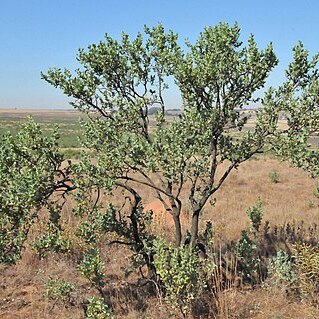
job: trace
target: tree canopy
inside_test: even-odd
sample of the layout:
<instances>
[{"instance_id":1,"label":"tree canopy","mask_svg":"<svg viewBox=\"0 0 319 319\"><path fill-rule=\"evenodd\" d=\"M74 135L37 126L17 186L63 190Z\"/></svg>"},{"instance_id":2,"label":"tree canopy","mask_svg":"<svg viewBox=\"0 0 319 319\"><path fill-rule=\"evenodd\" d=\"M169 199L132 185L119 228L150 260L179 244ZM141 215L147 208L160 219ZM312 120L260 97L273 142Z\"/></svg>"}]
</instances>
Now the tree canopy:
<instances>
[{"instance_id":1,"label":"tree canopy","mask_svg":"<svg viewBox=\"0 0 319 319\"><path fill-rule=\"evenodd\" d=\"M241 130L245 123L245 118L240 118L238 110L253 101L254 93L264 86L267 75L278 62L270 43L265 50L259 50L253 36L250 36L245 47L240 40L240 30L237 24L230 26L224 22L214 27L206 27L194 45L186 41L186 50L178 42L178 35L171 31L167 32L161 24L153 28L145 28L145 38L141 33L131 40L127 34L123 34L120 42L106 35L104 41L79 51L78 60L82 66L73 73L69 70L53 69L42 75L45 80L57 87L73 99L71 103L75 108L90 114L91 120L85 124L86 136L85 146L96 150L99 166L107 177L119 182L129 181L142 184L154 190L166 209L174 217L177 246L181 244L182 236L180 221L180 212L183 204L180 197L181 191L187 182L191 183L188 196L192 209L192 225L191 236L194 244L198 233L198 220L200 212L209 198L220 186L233 168L263 149L269 135L273 133L275 119L270 112L268 121L258 121L254 131L244 132L239 140L231 134L235 130ZM170 122L165 117L165 104L163 91L168 88L168 78L173 78L181 93L183 104L183 114ZM149 124L149 110L155 106L159 106L161 111L156 114L156 125L151 128ZM216 178L217 166L223 162L228 162L228 167L219 179Z\"/></svg>"}]
</instances>

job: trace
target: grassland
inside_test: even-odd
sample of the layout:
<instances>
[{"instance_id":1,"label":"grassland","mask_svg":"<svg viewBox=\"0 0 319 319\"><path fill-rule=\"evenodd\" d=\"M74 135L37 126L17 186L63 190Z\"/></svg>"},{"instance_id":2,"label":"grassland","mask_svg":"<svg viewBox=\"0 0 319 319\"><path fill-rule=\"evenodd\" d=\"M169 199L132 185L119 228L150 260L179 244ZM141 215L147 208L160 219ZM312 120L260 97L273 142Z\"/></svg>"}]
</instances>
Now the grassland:
<instances>
[{"instance_id":1,"label":"grassland","mask_svg":"<svg viewBox=\"0 0 319 319\"><path fill-rule=\"evenodd\" d=\"M319 218L319 201L314 190L317 182L302 171L268 156L258 156L240 166L223 185L216 194L216 201L215 205L207 204L202 216L201 230L206 221L212 221L214 228L216 241L221 245L239 239L241 230L249 228L249 221L245 210L260 198L264 205L263 227L268 220L270 229L286 229L287 225L292 225L302 231L306 237L308 228L314 229ZM39 260L28 246L21 259L14 267L0 267L0 319L20 318L48 319L59 318L83 319L83 313L79 306L79 301L89 288L83 280L78 276L74 261L71 257L52 255L47 259ZM193 318L244 319L292 318L311 319L319 318L319 309L288 294L284 286L272 285L266 281L264 286L236 288L232 287L220 293L217 304L212 295L205 300L209 313L193 314ZM175 318L163 302L151 294L142 286L136 285L137 272L128 277L125 276L123 270L129 263L127 250L114 245L106 249L103 256L107 271L106 288L108 301L112 306L117 318L131 319L136 318ZM79 134L78 113L66 111L16 111L0 111L1 132L10 129L16 130L18 126L30 113L49 133L55 124L60 124L63 147L76 148L79 144L72 144ZM76 297L76 301L67 305L49 302L45 297L44 281L50 276L58 275L81 287ZM74 223L70 205L65 206L63 216L71 226ZM169 238L172 232L159 223L154 226L156 231ZM147 203L154 200L154 194L145 190ZM38 229L43 227L40 220L34 227L32 234L36 234ZM276 182L270 177L276 172L278 178ZM183 227L189 227L187 219Z\"/></svg>"}]
</instances>

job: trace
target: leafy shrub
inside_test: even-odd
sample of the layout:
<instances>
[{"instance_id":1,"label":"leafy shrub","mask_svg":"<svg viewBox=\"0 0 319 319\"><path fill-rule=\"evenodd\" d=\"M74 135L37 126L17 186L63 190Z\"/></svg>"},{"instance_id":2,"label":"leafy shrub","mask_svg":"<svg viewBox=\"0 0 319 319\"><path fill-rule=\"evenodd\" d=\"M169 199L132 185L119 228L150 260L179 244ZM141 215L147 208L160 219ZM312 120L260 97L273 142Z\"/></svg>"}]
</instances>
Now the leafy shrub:
<instances>
[{"instance_id":1,"label":"leafy shrub","mask_svg":"<svg viewBox=\"0 0 319 319\"><path fill-rule=\"evenodd\" d=\"M158 240L156 248L156 257L154 262L157 273L165 289L165 298L175 310L179 310L185 316L190 309L191 301L195 299L201 292L205 286L204 274L201 271L201 265L198 256L192 247L173 247L172 245L168 244L161 240Z\"/></svg>"},{"instance_id":2,"label":"leafy shrub","mask_svg":"<svg viewBox=\"0 0 319 319\"><path fill-rule=\"evenodd\" d=\"M252 224L250 230L252 232L258 232L262 221L263 215L263 207L262 202L260 198L258 198L256 205L249 207L246 212Z\"/></svg>"},{"instance_id":3,"label":"leafy shrub","mask_svg":"<svg viewBox=\"0 0 319 319\"><path fill-rule=\"evenodd\" d=\"M80 273L89 280L91 284L95 287L101 292L104 285L104 284L103 280L105 275L103 271L104 267L104 264L98 250L99 249L93 248L85 254L81 264L79 266Z\"/></svg>"},{"instance_id":4,"label":"leafy shrub","mask_svg":"<svg viewBox=\"0 0 319 319\"><path fill-rule=\"evenodd\" d=\"M111 310L107 304L105 304L103 299L98 299L94 297L93 297L89 299L88 300L88 304L85 313L85 318L88 319L101 319L112 318L113 316Z\"/></svg>"},{"instance_id":5,"label":"leafy shrub","mask_svg":"<svg viewBox=\"0 0 319 319\"><path fill-rule=\"evenodd\" d=\"M205 229L202 235L201 236L205 246L206 253L212 256L215 250L214 246L215 236L215 230L211 221L207 221L205 227Z\"/></svg>"},{"instance_id":6,"label":"leafy shrub","mask_svg":"<svg viewBox=\"0 0 319 319\"><path fill-rule=\"evenodd\" d=\"M45 282L45 296L50 300L57 302L57 301L61 301L66 304L70 302L72 298L72 294L75 292L76 288L73 284L69 283L66 281L57 277L49 277Z\"/></svg>"},{"instance_id":7,"label":"leafy shrub","mask_svg":"<svg viewBox=\"0 0 319 319\"><path fill-rule=\"evenodd\" d=\"M281 250L276 253L276 257L271 258L268 264L268 273L272 280L276 282L276 283L285 282L292 284L297 280L296 274L294 269L295 263L293 262L292 257L286 252Z\"/></svg>"},{"instance_id":8,"label":"leafy shrub","mask_svg":"<svg viewBox=\"0 0 319 319\"><path fill-rule=\"evenodd\" d=\"M56 129L50 137L45 136L39 125L29 118L28 122L22 125L15 137L8 133L1 137L0 162L0 263L13 264L20 258L24 243L31 228L41 210L50 206L49 200L54 191L59 189L62 195L67 188L64 182L67 177L64 170L59 168L64 158L60 152L58 144L59 135Z\"/></svg>"},{"instance_id":9,"label":"leafy shrub","mask_svg":"<svg viewBox=\"0 0 319 319\"><path fill-rule=\"evenodd\" d=\"M71 240L68 238L66 238L64 232L56 227L56 226L49 223L48 232L44 234L32 244L32 247L35 251L39 258L43 258L47 256L48 253L52 251L58 253L66 253L70 252L71 246Z\"/></svg>"},{"instance_id":10,"label":"leafy shrub","mask_svg":"<svg viewBox=\"0 0 319 319\"><path fill-rule=\"evenodd\" d=\"M240 271L243 278L244 279L249 281L253 281L257 274L259 269L260 263L260 259L257 253L257 247L256 245L247 234L247 231L243 230L241 235L241 239L239 241L235 246L235 253L237 257L241 264Z\"/></svg>"}]
</instances>

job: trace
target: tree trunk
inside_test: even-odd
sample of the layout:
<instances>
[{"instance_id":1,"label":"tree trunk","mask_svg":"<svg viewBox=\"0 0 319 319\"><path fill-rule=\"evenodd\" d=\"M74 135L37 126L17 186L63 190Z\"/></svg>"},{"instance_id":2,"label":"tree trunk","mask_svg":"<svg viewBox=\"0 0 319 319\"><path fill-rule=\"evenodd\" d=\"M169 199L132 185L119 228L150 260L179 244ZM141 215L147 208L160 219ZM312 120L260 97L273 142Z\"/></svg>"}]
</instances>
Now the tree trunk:
<instances>
[{"instance_id":1,"label":"tree trunk","mask_svg":"<svg viewBox=\"0 0 319 319\"><path fill-rule=\"evenodd\" d=\"M201 211L201 208L198 208L194 209L192 217L191 232L191 237L190 244L194 247L196 243L198 237L199 215Z\"/></svg>"},{"instance_id":2,"label":"tree trunk","mask_svg":"<svg viewBox=\"0 0 319 319\"><path fill-rule=\"evenodd\" d=\"M173 213L173 217L175 228L175 243L176 247L179 247L181 245L182 239L182 230L180 218L181 208L177 207L174 207L172 213Z\"/></svg>"}]
</instances>

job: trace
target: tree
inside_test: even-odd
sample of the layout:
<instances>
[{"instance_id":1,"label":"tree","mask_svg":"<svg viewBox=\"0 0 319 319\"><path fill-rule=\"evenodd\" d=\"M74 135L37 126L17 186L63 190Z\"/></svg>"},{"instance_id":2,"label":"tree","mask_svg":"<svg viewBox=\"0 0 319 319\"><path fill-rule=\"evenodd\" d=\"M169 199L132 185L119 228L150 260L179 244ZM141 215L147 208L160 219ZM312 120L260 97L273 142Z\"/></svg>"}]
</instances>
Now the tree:
<instances>
[{"instance_id":1,"label":"tree","mask_svg":"<svg viewBox=\"0 0 319 319\"><path fill-rule=\"evenodd\" d=\"M260 153L271 147L280 155L291 159L295 137L308 149L307 138L312 131L311 127L318 127L317 115L318 95L318 73L316 69L317 58L310 62L301 44L296 46L294 59L287 72L288 82L277 90L270 88L262 101L264 107L257 111L256 125L253 130L243 130L247 118L241 116L240 109L253 101L255 92L263 87L271 70L278 62L270 43L265 50L259 50L252 34L245 47L240 40L240 30L237 24L231 26L226 23L221 23L214 27L206 27L194 45L186 41L186 49L179 45L178 36L171 31L167 32L161 24L153 28L145 28L145 39L140 32L133 41L124 32L120 41L106 35L105 40L79 51L78 57L81 67L73 73L69 70L51 69L41 77L73 99L71 104L77 109L88 114L90 120L84 124L86 138L82 145L95 151L96 162L87 160L91 183L99 192L105 185L121 188L131 196L133 209L130 215L131 223L136 225L136 211L144 201L136 186L141 185L152 189L174 221L176 247L181 245L186 232L182 229L180 218L182 206L186 204L181 198L182 191L187 193L191 209L191 234L190 243L194 246L198 237L200 213L207 202L220 187L232 171L255 154ZM169 78L173 79L180 91L183 102L183 113L169 122L165 117L165 107L164 90L169 88L167 83ZM276 127L280 111L290 112L289 129L281 131ZM154 127L149 126L149 111L155 106L159 106ZM138 229L137 224L133 233L138 241ZM226 169L219 174L223 162ZM291 143L286 148L287 137ZM299 96L299 89L305 93ZM296 155L294 161L298 162Z\"/></svg>"}]
</instances>

